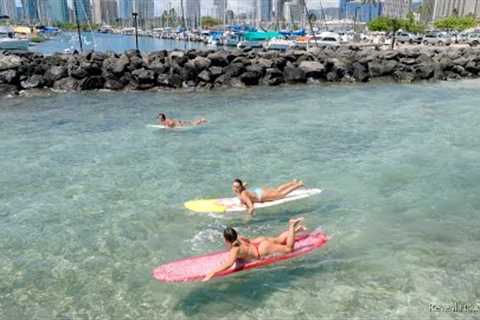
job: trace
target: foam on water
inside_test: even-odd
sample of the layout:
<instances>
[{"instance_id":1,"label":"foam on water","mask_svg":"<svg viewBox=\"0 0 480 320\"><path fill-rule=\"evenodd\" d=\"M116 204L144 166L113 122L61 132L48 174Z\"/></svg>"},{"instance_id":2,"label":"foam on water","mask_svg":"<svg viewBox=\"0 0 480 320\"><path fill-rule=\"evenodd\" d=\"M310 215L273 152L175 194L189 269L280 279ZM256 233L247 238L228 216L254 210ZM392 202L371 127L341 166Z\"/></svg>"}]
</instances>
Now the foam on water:
<instances>
[{"instance_id":1,"label":"foam on water","mask_svg":"<svg viewBox=\"0 0 480 320\"><path fill-rule=\"evenodd\" d=\"M478 80L413 86L388 84L353 86L299 86L191 93L130 92L126 93L73 93L2 100L0 111L0 225L0 319L43 319L74 315L91 318L178 319L249 318L262 319L407 318L455 319L455 314L430 314L429 303L476 302L479 298L478 264L480 194L480 124ZM276 235L285 229L289 218L303 215L309 228L321 225L333 238L325 248L299 260L206 284L165 285L152 280L150 270L164 262L223 248L221 232L226 225L233 225L244 236ZM257 213L251 221L242 217L226 220L208 215L192 214L182 207L185 201L197 198L214 198L231 194L231 181L238 176L253 186L275 185L293 178L302 178L307 186L325 189L321 196ZM205 116L210 126L186 132L165 132L145 129L160 111L185 120Z\"/></svg>"}]
</instances>

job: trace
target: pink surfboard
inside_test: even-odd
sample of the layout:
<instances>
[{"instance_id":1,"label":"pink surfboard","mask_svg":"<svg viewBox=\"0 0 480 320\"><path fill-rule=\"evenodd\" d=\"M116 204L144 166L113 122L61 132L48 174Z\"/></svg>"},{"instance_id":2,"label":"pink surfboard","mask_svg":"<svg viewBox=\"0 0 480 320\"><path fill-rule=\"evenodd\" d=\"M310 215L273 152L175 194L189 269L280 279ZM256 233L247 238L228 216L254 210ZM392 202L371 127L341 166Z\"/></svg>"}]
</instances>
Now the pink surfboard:
<instances>
[{"instance_id":1,"label":"pink surfboard","mask_svg":"<svg viewBox=\"0 0 480 320\"><path fill-rule=\"evenodd\" d=\"M153 270L152 274L155 279L164 282L186 282L201 281L206 275L206 274L220 265L228 258L228 251L221 251L199 256L182 259L162 265ZM214 276L216 277L224 277L242 271L265 266L285 260L295 258L309 253L325 245L329 239L327 235L320 231L314 231L310 233L305 233L296 237L293 252L286 254L270 256L255 260L239 260L229 269Z\"/></svg>"}]
</instances>

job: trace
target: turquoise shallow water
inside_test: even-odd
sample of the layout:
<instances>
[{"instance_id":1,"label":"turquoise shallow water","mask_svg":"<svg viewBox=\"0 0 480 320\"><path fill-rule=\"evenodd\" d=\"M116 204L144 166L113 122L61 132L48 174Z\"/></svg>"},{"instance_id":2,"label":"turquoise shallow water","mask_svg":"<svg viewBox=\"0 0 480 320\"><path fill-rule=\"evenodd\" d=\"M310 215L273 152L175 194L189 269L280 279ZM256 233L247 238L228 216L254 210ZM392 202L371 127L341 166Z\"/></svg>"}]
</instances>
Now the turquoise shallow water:
<instances>
[{"instance_id":1,"label":"turquoise shallow water","mask_svg":"<svg viewBox=\"0 0 480 320\"><path fill-rule=\"evenodd\" d=\"M480 158L480 81L416 85L374 84L363 86L299 86L191 93L81 93L0 100L0 233L0 319L50 319L72 316L82 319L385 319L474 319L474 314L429 313L429 304L480 303L479 259ZM284 229L290 217L302 215L311 229L320 225L333 237L328 246L307 257L206 284L162 284L152 279L149 272L161 263L222 248L221 228L230 223L246 236L278 233ZM252 221L189 214L181 204L192 198L229 196L231 179L240 176L252 185L277 184L291 178L302 178L308 186L326 189L322 195L302 202L258 212ZM182 119L206 116L211 125L190 131L168 132L146 128L160 110Z\"/></svg>"}]
</instances>

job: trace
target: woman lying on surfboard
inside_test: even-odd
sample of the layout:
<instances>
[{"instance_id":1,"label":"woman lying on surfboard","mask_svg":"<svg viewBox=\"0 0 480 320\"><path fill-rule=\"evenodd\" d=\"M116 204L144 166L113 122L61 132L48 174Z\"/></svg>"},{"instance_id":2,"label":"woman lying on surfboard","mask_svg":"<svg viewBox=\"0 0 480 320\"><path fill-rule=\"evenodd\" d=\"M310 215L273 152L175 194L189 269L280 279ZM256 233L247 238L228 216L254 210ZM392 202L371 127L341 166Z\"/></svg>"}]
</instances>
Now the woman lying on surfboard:
<instances>
[{"instance_id":1,"label":"woman lying on surfboard","mask_svg":"<svg viewBox=\"0 0 480 320\"><path fill-rule=\"evenodd\" d=\"M230 268L235 263L237 259L247 259L245 260L259 259L263 257L275 254L282 254L291 253L294 248L295 234L300 231L306 230L302 224L303 220L303 216L302 218L292 219L289 222L288 230L276 237L261 237L250 240L247 238L239 237L235 229L228 227L223 232L225 242L229 249L229 256L225 262L220 266L207 274L203 280L204 282L210 280L214 275Z\"/></svg>"},{"instance_id":2,"label":"woman lying on surfboard","mask_svg":"<svg viewBox=\"0 0 480 320\"><path fill-rule=\"evenodd\" d=\"M246 189L246 185L239 179L235 179L233 182L232 189L233 191L244 205L247 207L247 214L254 215L255 210L254 203L260 203L274 201L282 199L288 196L291 192L304 186L303 181L293 180L279 186L275 188L255 188L253 192Z\"/></svg>"},{"instance_id":3,"label":"woman lying on surfboard","mask_svg":"<svg viewBox=\"0 0 480 320\"><path fill-rule=\"evenodd\" d=\"M163 113L159 113L157 117L158 121L159 119L159 124L169 128L174 128L192 126L196 126L201 125L207 123L207 120L203 118L195 120L188 121L178 120L165 117L167 116Z\"/></svg>"}]
</instances>

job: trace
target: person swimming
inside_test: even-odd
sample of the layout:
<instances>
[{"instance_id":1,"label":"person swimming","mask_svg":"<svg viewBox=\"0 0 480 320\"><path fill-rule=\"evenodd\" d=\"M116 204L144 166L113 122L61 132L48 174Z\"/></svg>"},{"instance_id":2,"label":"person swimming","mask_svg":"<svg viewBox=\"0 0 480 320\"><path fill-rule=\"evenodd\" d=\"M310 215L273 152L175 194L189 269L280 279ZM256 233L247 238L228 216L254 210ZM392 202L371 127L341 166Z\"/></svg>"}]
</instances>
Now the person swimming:
<instances>
[{"instance_id":1,"label":"person swimming","mask_svg":"<svg viewBox=\"0 0 480 320\"><path fill-rule=\"evenodd\" d=\"M234 179L232 186L233 191L244 205L247 207L247 213L250 215L254 215L255 211L254 203L260 203L273 201L282 199L288 196L291 192L304 186L303 181L293 180L279 186L275 188L255 188L253 192L246 189L246 185L239 179Z\"/></svg>"},{"instance_id":2,"label":"person swimming","mask_svg":"<svg viewBox=\"0 0 480 320\"><path fill-rule=\"evenodd\" d=\"M291 253L294 249L295 236L297 232L306 230L302 223L304 217L289 220L288 230L275 237L259 237L251 240L247 238L239 236L236 230L230 227L226 228L223 233L225 243L229 248L229 255L226 261L221 265L207 274L202 281L208 281L215 275L230 268L239 259L246 259L248 260L257 259L274 254L286 254Z\"/></svg>"},{"instance_id":3,"label":"person swimming","mask_svg":"<svg viewBox=\"0 0 480 320\"><path fill-rule=\"evenodd\" d=\"M175 128L192 126L196 126L204 124L208 122L207 120L203 118L195 120L186 121L182 120L178 120L170 118L167 118L165 114L163 113L159 113L157 117L159 124L169 128Z\"/></svg>"}]
</instances>

